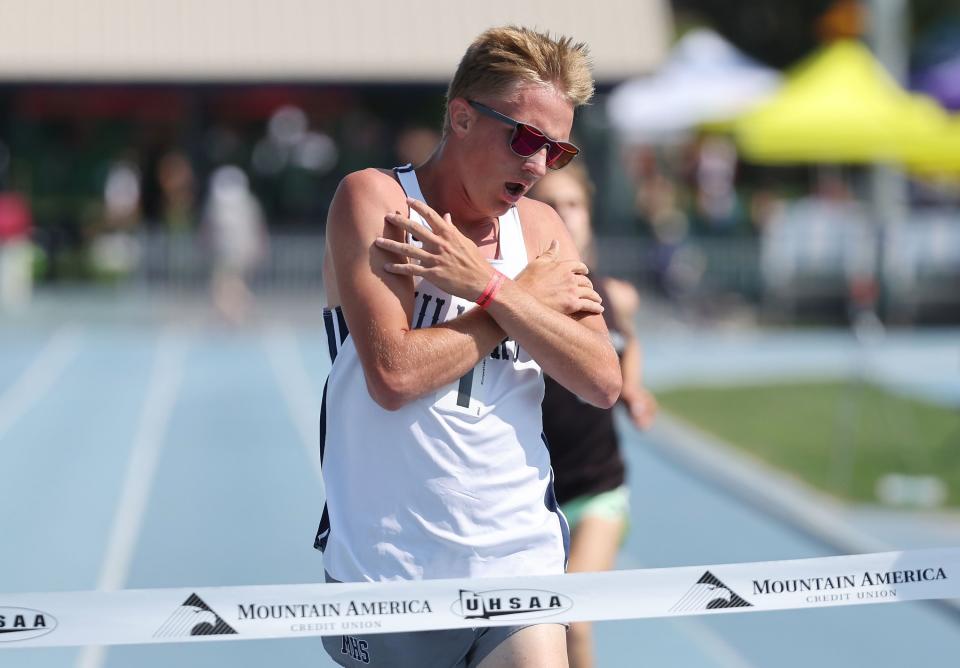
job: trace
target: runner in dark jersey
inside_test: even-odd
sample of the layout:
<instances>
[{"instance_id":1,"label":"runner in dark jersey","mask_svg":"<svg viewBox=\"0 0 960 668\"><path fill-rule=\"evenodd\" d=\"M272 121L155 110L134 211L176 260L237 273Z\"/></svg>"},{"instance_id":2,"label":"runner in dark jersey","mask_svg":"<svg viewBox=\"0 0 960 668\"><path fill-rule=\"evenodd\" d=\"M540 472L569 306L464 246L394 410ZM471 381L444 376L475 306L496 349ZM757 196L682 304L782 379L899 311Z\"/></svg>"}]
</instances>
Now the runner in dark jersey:
<instances>
[{"instance_id":1,"label":"runner in dark jersey","mask_svg":"<svg viewBox=\"0 0 960 668\"><path fill-rule=\"evenodd\" d=\"M629 498L612 410L590 406L546 375L543 408L543 425L551 456L557 498L572 530L571 550L567 572L608 570L613 567L616 554L628 524ZM603 315L615 349L620 357L623 380L621 399L636 427L643 429L649 426L656 412L655 400L641 385L641 350L632 324L639 302L638 292L629 283L591 273L590 277L606 308ZM585 171L572 164L566 171L547 174L533 189L531 196L553 206L564 221L585 262L594 264L590 214L590 198L592 187ZM571 668L593 666L591 626L586 623L572 624L568 637L568 655Z\"/></svg>"}]
</instances>

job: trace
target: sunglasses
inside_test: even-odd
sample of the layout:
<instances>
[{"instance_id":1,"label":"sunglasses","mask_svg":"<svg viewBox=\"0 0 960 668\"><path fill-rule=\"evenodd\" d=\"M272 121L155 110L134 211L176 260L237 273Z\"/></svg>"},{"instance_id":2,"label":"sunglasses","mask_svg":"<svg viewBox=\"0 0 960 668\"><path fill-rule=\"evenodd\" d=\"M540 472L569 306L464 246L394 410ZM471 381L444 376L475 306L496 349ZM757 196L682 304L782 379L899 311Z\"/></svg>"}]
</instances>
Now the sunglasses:
<instances>
[{"instance_id":1,"label":"sunglasses","mask_svg":"<svg viewBox=\"0 0 960 668\"><path fill-rule=\"evenodd\" d=\"M574 144L555 140L550 138L536 127L517 121L479 102L467 100L471 107L485 115L509 125L513 126L514 130L509 143L511 149L516 155L526 158L532 156L546 146L547 148L546 164L548 168L557 170L567 165L580 151Z\"/></svg>"}]
</instances>

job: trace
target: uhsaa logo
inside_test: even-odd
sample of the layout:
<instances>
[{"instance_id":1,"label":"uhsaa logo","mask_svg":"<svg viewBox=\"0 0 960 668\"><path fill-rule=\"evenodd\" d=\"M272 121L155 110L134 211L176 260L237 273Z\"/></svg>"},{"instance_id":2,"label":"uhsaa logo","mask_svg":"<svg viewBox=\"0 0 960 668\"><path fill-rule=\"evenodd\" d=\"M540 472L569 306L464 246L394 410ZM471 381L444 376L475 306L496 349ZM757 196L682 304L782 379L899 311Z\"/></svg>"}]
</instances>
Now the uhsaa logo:
<instances>
[{"instance_id":1,"label":"uhsaa logo","mask_svg":"<svg viewBox=\"0 0 960 668\"><path fill-rule=\"evenodd\" d=\"M574 602L568 597L551 591L526 589L506 589L479 592L461 590L459 599L452 604L451 610L456 614L468 619L480 618L487 619L494 617L507 616L518 619L530 619L550 616L571 609Z\"/></svg>"},{"instance_id":2,"label":"uhsaa logo","mask_svg":"<svg viewBox=\"0 0 960 668\"><path fill-rule=\"evenodd\" d=\"M48 613L31 609L8 607L0 607L0 642L20 641L38 637L53 631L57 625L57 620Z\"/></svg>"}]
</instances>

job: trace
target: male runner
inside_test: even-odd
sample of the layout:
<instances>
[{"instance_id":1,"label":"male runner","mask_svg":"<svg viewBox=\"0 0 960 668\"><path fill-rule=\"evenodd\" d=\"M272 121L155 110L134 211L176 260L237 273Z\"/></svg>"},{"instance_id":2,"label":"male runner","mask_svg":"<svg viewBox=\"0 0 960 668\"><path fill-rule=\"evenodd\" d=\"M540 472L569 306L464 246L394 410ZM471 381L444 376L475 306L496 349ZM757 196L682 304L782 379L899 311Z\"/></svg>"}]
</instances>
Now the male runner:
<instances>
[{"instance_id":1,"label":"male runner","mask_svg":"<svg viewBox=\"0 0 960 668\"><path fill-rule=\"evenodd\" d=\"M523 196L548 169L563 167L579 150L568 142L575 107L587 102L594 91L584 45L511 26L485 31L468 49L448 89L443 138L433 154L421 167L359 171L344 178L330 207L324 270L328 304L325 316L333 365L324 394L321 453L327 500L317 537L329 581L349 581L552 574L563 573L568 537L566 521L557 509L540 417L544 371L586 401L607 408L616 401L621 383L617 357L609 342L600 303L568 232L553 209ZM565 628L557 623L482 629L324 638L325 649L345 666L566 666Z\"/></svg>"}]
</instances>

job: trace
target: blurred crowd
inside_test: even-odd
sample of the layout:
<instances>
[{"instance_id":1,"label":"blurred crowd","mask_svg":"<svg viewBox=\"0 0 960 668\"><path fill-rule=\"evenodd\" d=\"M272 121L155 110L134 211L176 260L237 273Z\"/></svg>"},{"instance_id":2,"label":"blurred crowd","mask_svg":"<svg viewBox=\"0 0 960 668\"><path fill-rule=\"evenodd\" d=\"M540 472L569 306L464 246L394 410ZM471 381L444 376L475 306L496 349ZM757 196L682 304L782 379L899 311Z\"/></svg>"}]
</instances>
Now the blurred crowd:
<instances>
[{"instance_id":1,"label":"blurred crowd","mask_svg":"<svg viewBox=\"0 0 960 668\"><path fill-rule=\"evenodd\" d=\"M678 303L696 299L701 309L705 303L735 295L767 309L766 315L792 318L805 308L830 317L848 318L849 310L867 306L875 309L883 291L887 310L893 319L909 321L930 305L936 318L956 319L960 297L951 287L960 279L960 177L915 178L908 175L901 219L890 225L874 201L875 176L870 165L757 166L743 160L731 138L720 134L700 134L678 143L635 145L624 148L624 165L630 178L631 234L642 240L643 270L633 277Z\"/></svg>"},{"instance_id":2,"label":"blurred crowd","mask_svg":"<svg viewBox=\"0 0 960 668\"><path fill-rule=\"evenodd\" d=\"M215 302L233 319L242 319L249 297L244 281L268 256L270 234L292 230L315 234L322 233L328 203L343 174L367 164L393 165L434 146L440 121L429 114L418 115L418 106L403 114L382 113L397 91L316 90L304 87L256 86L204 89L94 86L73 88L31 87L0 92L0 231L2 304L13 308L29 299L30 282L117 281L142 272L148 245L153 238L179 238L202 249L209 261L209 274ZM441 95L440 91L416 91L424 110Z\"/></svg>"},{"instance_id":3,"label":"blurred crowd","mask_svg":"<svg viewBox=\"0 0 960 668\"><path fill-rule=\"evenodd\" d=\"M0 305L12 309L29 301L32 283L145 281L162 282L177 274L202 276L219 311L231 321L245 320L252 300L250 278L268 265L272 272L314 270L320 265L299 239L322 236L327 207L341 177L368 165L391 166L424 160L440 139L442 86L179 85L34 85L0 87ZM598 188L594 202L598 250L606 271L654 290L680 306L700 310L746 304L757 313L793 319L807 306L845 318L854 310L883 311L885 317L907 321L930 315L955 322L960 314L960 214L960 173L903 171L887 182L900 190L877 196L884 188L870 162L785 161L786 167L744 158L742 140L732 125L695 119L705 107L706 81L718 83L720 105L731 103L734 75L773 90L780 75L739 54L713 32L692 29L677 44L661 70L636 81L648 93L627 110L646 136L621 132L614 103L618 90L602 89L595 105L579 117L573 132ZM922 43L948 45L933 55L919 49L923 75L914 77L917 86L940 86L942 104L955 113L952 85L960 86L960 47L940 38ZM859 30L855 1L837 0L842 34ZM289 235L297 235L300 255L277 253ZM960 36L960 17L955 24L941 21L936 30ZM667 97L686 83L689 90L672 102Z\"/></svg>"}]
</instances>

